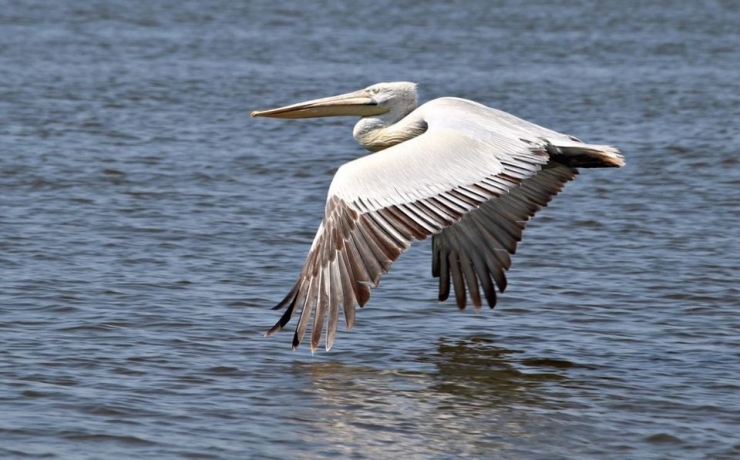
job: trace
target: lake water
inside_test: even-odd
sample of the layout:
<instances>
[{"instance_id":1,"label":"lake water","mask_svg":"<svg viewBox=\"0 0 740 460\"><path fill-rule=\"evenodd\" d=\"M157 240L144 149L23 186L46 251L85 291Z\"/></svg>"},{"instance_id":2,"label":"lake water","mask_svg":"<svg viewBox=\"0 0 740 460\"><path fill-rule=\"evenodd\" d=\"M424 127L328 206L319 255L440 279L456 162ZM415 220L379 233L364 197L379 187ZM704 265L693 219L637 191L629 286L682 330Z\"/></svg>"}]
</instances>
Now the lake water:
<instances>
[{"instance_id":1,"label":"lake water","mask_svg":"<svg viewBox=\"0 0 740 460\"><path fill-rule=\"evenodd\" d=\"M740 458L740 128L740 5L735 1L677 2L604 1L352 2L199 1L0 1L0 455L4 458L422 458ZM451 95L476 100L594 143L611 143L622 149L629 163L622 170L587 170L531 222L509 273L509 286L496 309L458 311L452 302L437 303L428 240L403 255L359 314L351 334L341 331L331 352L290 349L291 333L262 337L281 313L268 310L292 287L321 218L327 188L337 166L364 153L350 136L354 119L251 120L250 111L354 90L379 81L418 81L422 100Z\"/></svg>"}]
</instances>

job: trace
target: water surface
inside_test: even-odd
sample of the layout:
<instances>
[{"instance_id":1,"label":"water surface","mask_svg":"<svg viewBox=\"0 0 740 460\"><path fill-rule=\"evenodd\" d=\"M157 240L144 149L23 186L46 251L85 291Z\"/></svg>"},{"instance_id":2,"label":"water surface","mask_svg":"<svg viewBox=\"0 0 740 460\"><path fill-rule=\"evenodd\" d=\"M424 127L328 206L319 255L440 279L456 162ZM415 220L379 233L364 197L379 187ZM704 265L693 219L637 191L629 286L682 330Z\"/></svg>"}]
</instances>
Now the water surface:
<instances>
[{"instance_id":1,"label":"water surface","mask_svg":"<svg viewBox=\"0 0 740 460\"><path fill-rule=\"evenodd\" d=\"M280 6L275 2L101 2L0 2L0 409L0 452L4 458L135 458L354 457L643 458L732 458L740 455L740 318L737 262L740 258L740 166L738 162L740 103L739 7L733 2L688 2L668 8L636 2L470 2L452 5L423 2L315 2L310 6ZM379 81L417 80L423 100L446 95L470 98L592 142L616 144L629 161L622 170L586 171L531 222L509 273L509 287L495 310L458 312L453 303L437 304L428 242L417 244L394 265L349 333L340 332L332 352L290 351L291 333L261 337L280 315L269 310L292 286L320 220L327 188L338 165L364 153L352 140L350 119L280 121L249 119L249 111L354 90Z\"/></svg>"}]
</instances>

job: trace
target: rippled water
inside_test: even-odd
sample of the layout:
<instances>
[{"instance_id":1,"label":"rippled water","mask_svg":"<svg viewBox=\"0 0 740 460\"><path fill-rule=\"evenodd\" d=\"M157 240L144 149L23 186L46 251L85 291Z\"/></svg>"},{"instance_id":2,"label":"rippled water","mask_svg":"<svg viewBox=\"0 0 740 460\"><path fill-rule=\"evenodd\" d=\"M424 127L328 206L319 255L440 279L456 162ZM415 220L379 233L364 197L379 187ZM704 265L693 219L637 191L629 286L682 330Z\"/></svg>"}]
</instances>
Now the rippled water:
<instances>
[{"instance_id":1,"label":"rippled water","mask_svg":"<svg viewBox=\"0 0 740 460\"><path fill-rule=\"evenodd\" d=\"M0 453L2 457L101 458L388 457L611 458L732 458L740 455L740 290L737 286L740 255L740 167L738 159L740 104L740 10L736 2L686 2L660 7L638 2L466 2L453 5L424 2L318 2L284 7L275 1L101 2L0 2ZM351 333L340 332L331 353L290 352L290 333L261 337L280 314L268 310L291 288L320 219L326 190L337 166L363 153L350 136L352 119L282 121L249 119L250 110L357 89L377 81L419 81L423 101L446 94L467 97L593 142L615 144L625 152L629 164L621 170L586 171L531 223L510 272L509 287L496 310L458 312L453 304L437 304L428 241L403 256L382 282Z\"/></svg>"}]
</instances>

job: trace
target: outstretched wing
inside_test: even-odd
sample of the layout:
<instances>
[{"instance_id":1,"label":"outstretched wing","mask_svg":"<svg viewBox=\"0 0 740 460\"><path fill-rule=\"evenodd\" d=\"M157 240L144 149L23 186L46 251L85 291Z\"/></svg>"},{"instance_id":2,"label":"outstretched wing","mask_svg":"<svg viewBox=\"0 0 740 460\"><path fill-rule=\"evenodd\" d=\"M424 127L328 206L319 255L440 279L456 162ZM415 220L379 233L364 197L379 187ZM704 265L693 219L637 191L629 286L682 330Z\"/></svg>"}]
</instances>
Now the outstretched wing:
<instances>
[{"instance_id":1,"label":"outstretched wing","mask_svg":"<svg viewBox=\"0 0 740 460\"><path fill-rule=\"evenodd\" d=\"M474 307L480 308L482 304L479 287L483 290L486 301L492 309L496 303L495 285L503 294L507 283L504 271L511 266L511 257L515 252L527 222L540 208L546 206L553 197L562 190L563 186L577 175L577 170L555 162L550 162L536 175L523 181L520 186L494 200L489 200L463 217L459 223L444 229L433 237L432 275L439 278L439 301L447 300L450 292L450 278L454 287L457 305L462 310L466 304L466 286Z\"/></svg>"},{"instance_id":2,"label":"outstretched wing","mask_svg":"<svg viewBox=\"0 0 740 460\"><path fill-rule=\"evenodd\" d=\"M298 280L287 296L274 309L288 308L280 319L266 334L272 334L282 329L297 311L300 315L293 341L294 349L301 342L313 313L311 348L316 350L325 326L327 350L332 346L338 324L339 308L343 307L347 328L353 325L356 305L364 306L370 295L370 288L378 285L380 278L413 240L420 240L449 228L474 210L508 195L548 163L548 136L564 136L470 101L444 97L426 104L400 122L427 126L427 131L415 138L345 164L337 171L329 191L325 214ZM549 180L544 180L531 192L528 187L517 193L523 198L506 201L504 206L470 219L472 223L484 218L491 219L505 227L525 218L522 212L505 213L535 198L541 204L539 186L552 190ZM472 239L460 241L464 249L447 259L455 261L472 252ZM441 247L448 249L457 243L456 235L446 235L441 239ZM510 243L494 234L493 239L503 245Z\"/></svg>"}]
</instances>

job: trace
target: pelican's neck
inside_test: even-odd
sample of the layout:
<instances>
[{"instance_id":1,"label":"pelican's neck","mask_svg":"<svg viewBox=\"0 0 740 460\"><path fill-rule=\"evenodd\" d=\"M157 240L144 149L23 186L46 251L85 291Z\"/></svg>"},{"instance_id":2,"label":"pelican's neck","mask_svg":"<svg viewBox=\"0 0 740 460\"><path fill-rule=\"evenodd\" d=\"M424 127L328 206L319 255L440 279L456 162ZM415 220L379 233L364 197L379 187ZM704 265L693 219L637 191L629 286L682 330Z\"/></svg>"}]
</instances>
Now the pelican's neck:
<instances>
[{"instance_id":1,"label":"pelican's neck","mask_svg":"<svg viewBox=\"0 0 740 460\"><path fill-rule=\"evenodd\" d=\"M417 107L413 106L403 111L391 111L380 116L364 117L356 124L353 131L353 135L358 143L371 152L379 151L418 136L426 130L426 125L420 117L409 115Z\"/></svg>"}]
</instances>

